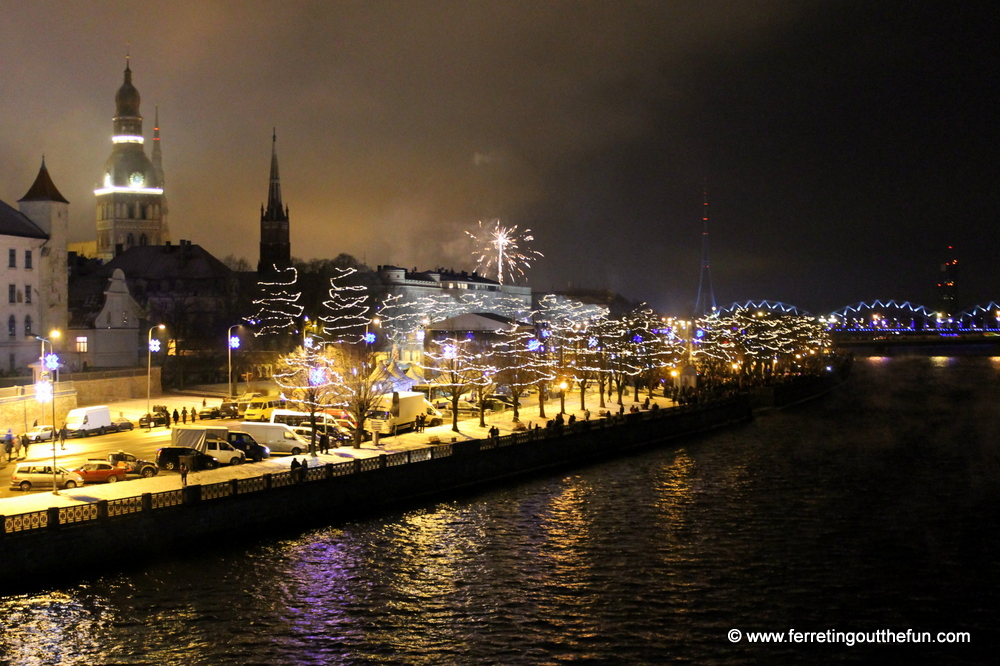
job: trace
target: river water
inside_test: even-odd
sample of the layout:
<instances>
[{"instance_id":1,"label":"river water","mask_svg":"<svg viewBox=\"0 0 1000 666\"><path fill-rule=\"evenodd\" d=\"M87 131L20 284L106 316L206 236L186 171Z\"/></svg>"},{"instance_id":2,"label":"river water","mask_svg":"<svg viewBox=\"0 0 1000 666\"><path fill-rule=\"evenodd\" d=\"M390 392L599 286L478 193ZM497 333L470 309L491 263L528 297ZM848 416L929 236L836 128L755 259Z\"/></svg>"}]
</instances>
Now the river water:
<instances>
[{"instance_id":1,"label":"river water","mask_svg":"<svg viewBox=\"0 0 1000 666\"><path fill-rule=\"evenodd\" d=\"M387 514L333 526L252 545L221 545L210 552L38 594L0 598L0 664L109 664L192 665L303 664L592 664L879 662L989 663L1000 606L1000 358L859 359L850 381L822 400L758 419L744 426L595 465L537 477ZM970 632L971 644L750 644L746 632L864 632ZM745 632L736 644L727 637L731 628Z\"/></svg>"}]
</instances>

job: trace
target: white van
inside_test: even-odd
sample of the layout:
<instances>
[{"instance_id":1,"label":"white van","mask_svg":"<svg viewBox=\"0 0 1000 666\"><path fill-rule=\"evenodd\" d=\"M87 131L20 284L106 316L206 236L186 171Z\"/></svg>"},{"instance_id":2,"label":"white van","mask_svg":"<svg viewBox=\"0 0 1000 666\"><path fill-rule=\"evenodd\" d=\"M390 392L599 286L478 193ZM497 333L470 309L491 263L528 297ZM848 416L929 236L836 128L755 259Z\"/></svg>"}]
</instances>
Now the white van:
<instances>
[{"instance_id":1,"label":"white van","mask_svg":"<svg viewBox=\"0 0 1000 666\"><path fill-rule=\"evenodd\" d=\"M86 437L92 434L102 434L116 431L117 427L113 426L108 406L91 406L73 409L67 414L65 425L68 436Z\"/></svg>"},{"instance_id":2,"label":"white van","mask_svg":"<svg viewBox=\"0 0 1000 666\"><path fill-rule=\"evenodd\" d=\"M290 426L283 424L244 422L239 425L241 430L248 433L260 444L269 448L272 453L289 453L293 455L298 455L309 450L309 441L298 436Z\"/></svg>"}]
</instances>

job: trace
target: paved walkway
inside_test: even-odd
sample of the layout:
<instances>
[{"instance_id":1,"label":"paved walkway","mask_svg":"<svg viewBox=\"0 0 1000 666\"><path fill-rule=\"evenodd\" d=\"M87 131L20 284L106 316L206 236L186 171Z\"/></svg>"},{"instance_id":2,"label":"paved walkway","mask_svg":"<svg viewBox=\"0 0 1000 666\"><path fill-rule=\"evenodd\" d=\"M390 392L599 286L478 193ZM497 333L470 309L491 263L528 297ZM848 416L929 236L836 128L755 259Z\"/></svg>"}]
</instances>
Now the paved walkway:
<instances>
[{"instance_id":1,"label":"paved walkway","mask_svg":"<svg viewBox=\"0 0 1000 666\"><path fill-rule=\"evenodd\" d=\"M479 426L479 417L459 420L459 432L454 432L449 419L444 425L426 429L423 433L409 432L393 437L382 438L378 447L368 440L361 448L343 447L309 458L310 466L315 466L423 448L456 441L487 438L489 428L496 426L504 436L515 430L512 410L487 416L485 428ZM42 510L55 506L66 506L172 490L180 488L179 474L161 471L156 477L109 484L89 485L78 489L31 493L22 496L0 499L0 515L12 515ZM189 473L188 485L216 483L236 478L248 478L289 469L291 456L276 456L262 462ZM166 394L151 400L151 404L166 405L168 409L201 408L203 400L209 406L221 404L221 398ZM109 405L113 418L121 415L135 422L146 412L146 400L123 400ZM544 427L546 419L538 418L538 406L537 401L520 409L521 424ZM559 402L557 398L546 402L546 415L551 420L559 411ZM579 421L584 418L584 410L572 409L569 396L566 401L567 416L573 413ZM593 403L591 418L597 418L598 396L588 394L588 404ZM660 397L653 400L662 408L674 406L671 400ZM579 394L572 394L572 405L579 408ZM626 397L626 409L632 406L631 397Z\"/></svg>"}]
</instances>

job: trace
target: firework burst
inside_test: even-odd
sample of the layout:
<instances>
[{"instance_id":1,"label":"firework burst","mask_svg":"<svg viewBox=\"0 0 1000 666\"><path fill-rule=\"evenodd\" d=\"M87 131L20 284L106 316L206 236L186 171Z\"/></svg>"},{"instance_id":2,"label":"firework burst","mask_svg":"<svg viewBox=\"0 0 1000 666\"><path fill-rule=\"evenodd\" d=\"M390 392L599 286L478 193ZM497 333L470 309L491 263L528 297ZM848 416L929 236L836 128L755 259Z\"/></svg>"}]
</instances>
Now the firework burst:
<instances>
[{"instance_id":1,"label":"firework burst","mask_svg":"<svg viewBox=\"0 0 1000 666\"><path fill-rule=\"evenodd\" d=\"M473 253L477 258L477 269L486 277L491 270L496 269L497 281L501 284L505 284L505 275L511 283L519 276L524 276L524 269L528 268L533 260L544 255L540 252L526 248L522 250L521 245L534 241L529 228L519 234L517 226L503 227L498 219L491 227L484 228L483 223L479 222L479 233L465 232L477 243L477 249Z\"/></svg>"}]
</instances>

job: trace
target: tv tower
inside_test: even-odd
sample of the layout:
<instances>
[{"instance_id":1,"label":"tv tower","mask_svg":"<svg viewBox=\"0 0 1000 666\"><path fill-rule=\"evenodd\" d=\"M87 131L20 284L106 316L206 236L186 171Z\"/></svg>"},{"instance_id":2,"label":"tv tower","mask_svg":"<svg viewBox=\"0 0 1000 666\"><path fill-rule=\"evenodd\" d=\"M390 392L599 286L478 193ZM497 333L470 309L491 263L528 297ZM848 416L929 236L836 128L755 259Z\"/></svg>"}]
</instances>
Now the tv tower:
<instances>
[{"instance_id":1,"label":"tv tower","mask_svg":"<svg viewBox=\"0 0 1000 666\"><path fill-rule=\"evenodd\" d=\"M701 267L698 291L694 309L694 316L701 316L710 314L716 310L716 303L711 278L709 252L708 215L707 185L704 192L703 215L702 250Z\"/></svg>"}]
</instances>

